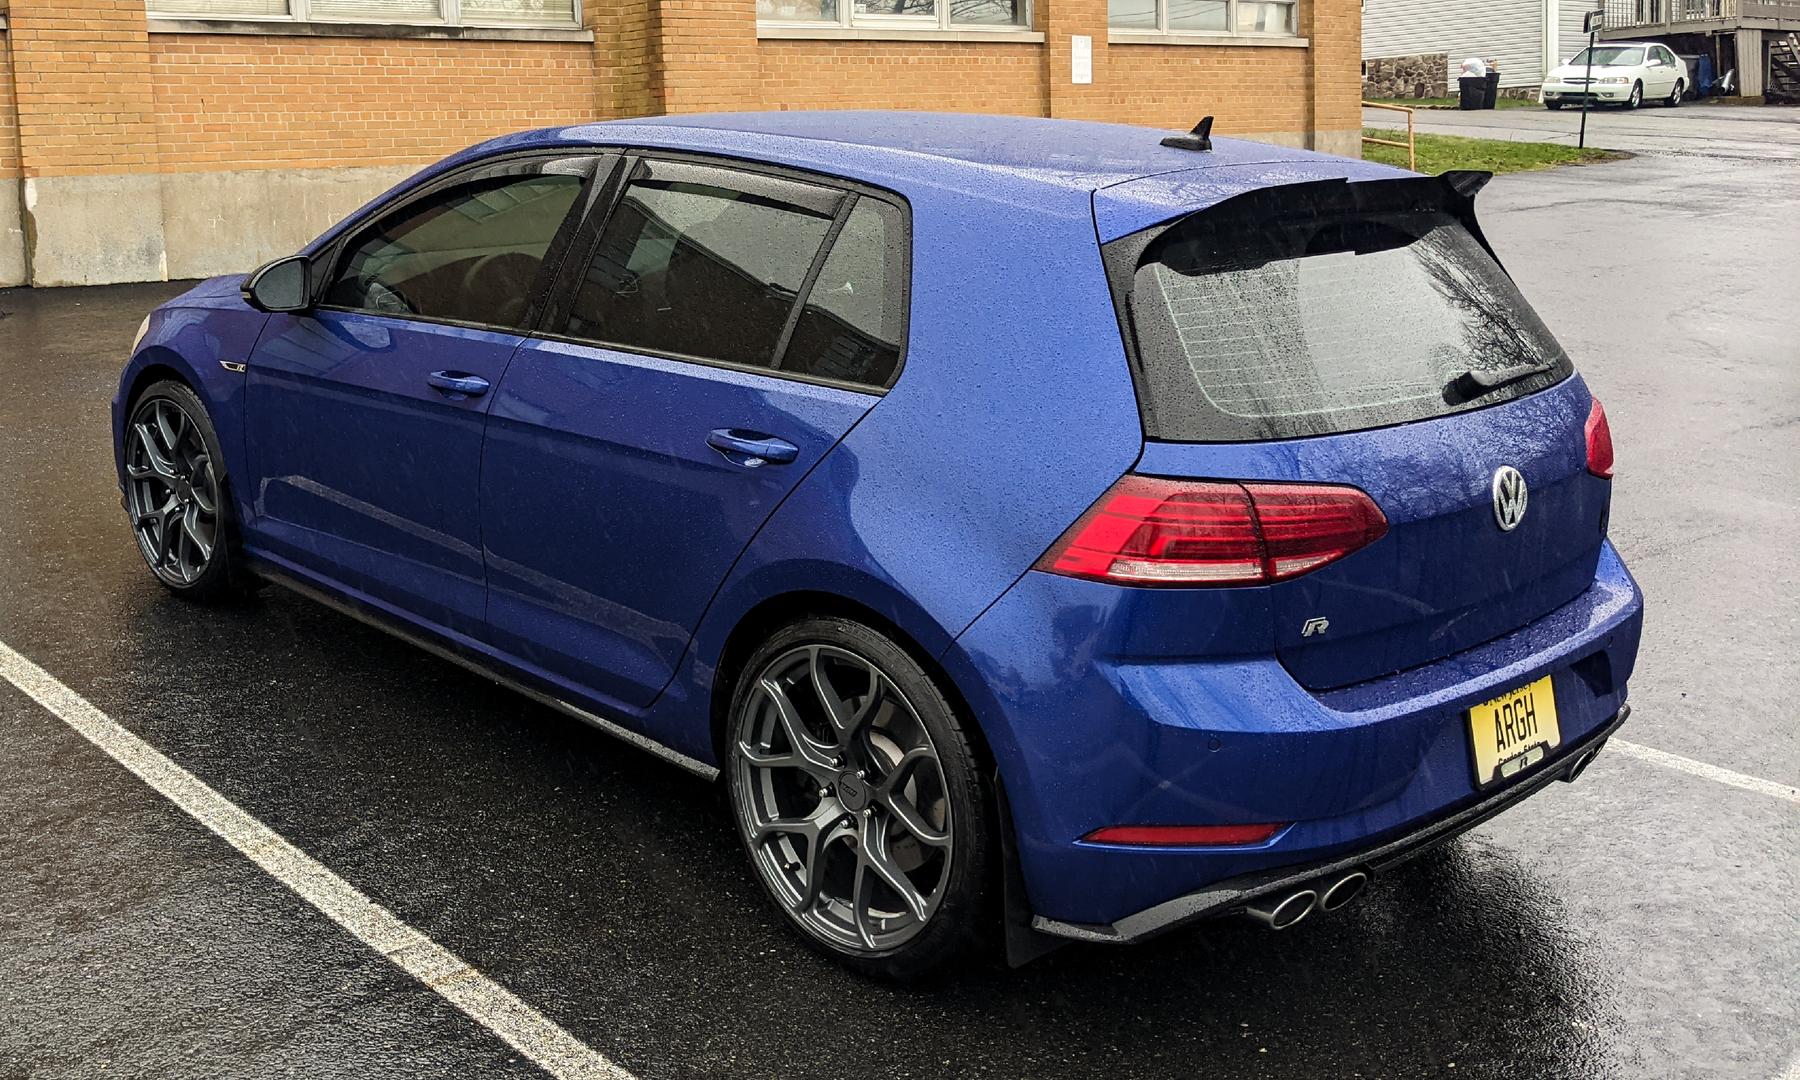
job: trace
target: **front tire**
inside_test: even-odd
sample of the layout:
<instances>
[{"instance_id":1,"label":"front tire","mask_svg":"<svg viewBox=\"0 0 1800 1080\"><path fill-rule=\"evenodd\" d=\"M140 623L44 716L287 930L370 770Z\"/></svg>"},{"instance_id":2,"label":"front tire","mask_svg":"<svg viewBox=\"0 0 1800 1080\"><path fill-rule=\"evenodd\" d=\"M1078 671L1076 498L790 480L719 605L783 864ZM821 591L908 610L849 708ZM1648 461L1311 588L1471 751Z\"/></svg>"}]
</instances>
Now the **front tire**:
<instances>
[{"instance_id":1,"label":"front tire","mask_svg":"<svg viewBox=\"0 0 1800 1080\"><path fill-rule=\"evenodd\" d=\"M1642 104L1643 98L1643 86L1641 82L1635 82L1628 98L1623 107L1627 110L1631 110L1639 108Z\"/></svg>"},{"instance_id":2,"label":"front tire","mask_svg":"<svg viewBox=\"0 0 1800 1080\"><path fill-rule=\"evenodd\" d=\"M862 973L895 980L913 979L983 945L989 929L995 848L989 824L994 803L978 761L971 731L920 663L884 634L846 619L817 616L780 629L751 656L736 686L728 722L727 779L731 808L748 856L769 896L815 949Z\"/></svg>"},{"instance_id":3,"label":"front tire","mask_svg":"<svg viewBox=\"0 0 1800 1080\"><path fill-rule=\"evenodd\" d=\"M1563 107L1563 103L1559 100L1557 101L1545 101L1544 104L1547 109L1553 111L1559 110Z\"/></svg>"},{"instance_id":4,"label":"front tire","mask_svg":"<svg viewBox=\"0 0 1800 1080\"><path fill-rule=\"evenodd\" d=\"M213 599L231 590L231 551L234 535L225 471L219 441L202 402L189 387L170 380L151 385L132 404L125 432L125 503L142 556L159 581L175 594L192 599Z\"/></svg>"}]
</instances>

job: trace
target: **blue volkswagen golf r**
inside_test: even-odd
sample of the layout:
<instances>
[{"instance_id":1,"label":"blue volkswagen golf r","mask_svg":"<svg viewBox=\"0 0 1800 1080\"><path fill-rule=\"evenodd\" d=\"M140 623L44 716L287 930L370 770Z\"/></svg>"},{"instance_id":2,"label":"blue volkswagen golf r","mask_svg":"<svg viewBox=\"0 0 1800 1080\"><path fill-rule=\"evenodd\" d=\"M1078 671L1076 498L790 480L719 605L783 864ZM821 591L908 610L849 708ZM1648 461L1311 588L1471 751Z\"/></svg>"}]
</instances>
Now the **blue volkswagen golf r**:
<instances>
[{"instance_id":1,"label":"blue volkswagen golf r","mask_svg":"<svg viewBox=\"0 0 1800 1080\"><path fill-rule=\"evenodd\" d=\"M986 942L1020 963L1060 941L1133 942L1205 916L1244 912L1277 929L1348 903L1372 874L1465 830L1555 780L1573 780L1622 721L1643 611L1639 591L1606 538L1613 449L1602 408L1496 260L1471 211L1485 173L1426 177L1339 157L1120 126L1005 117L815 112L681 117L526 132L482 144L423 171L288 259L197 287L147 318L113 404L120 485L142 554L165 586L198 599L272 580L389 630L724 785L750 862L773 902L812 945L866 973L908 978Z\"/></svg>"}]
</instances>

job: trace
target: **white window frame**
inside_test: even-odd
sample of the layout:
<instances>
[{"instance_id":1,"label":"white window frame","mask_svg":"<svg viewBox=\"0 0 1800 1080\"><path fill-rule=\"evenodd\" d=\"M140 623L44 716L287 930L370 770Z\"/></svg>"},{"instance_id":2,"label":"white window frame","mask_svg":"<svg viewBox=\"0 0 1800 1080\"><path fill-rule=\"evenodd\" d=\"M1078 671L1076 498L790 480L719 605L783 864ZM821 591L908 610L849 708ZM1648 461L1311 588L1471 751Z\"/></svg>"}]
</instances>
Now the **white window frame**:
<instances>
[{"instance_id":1,"label":"white window frame","mask_svg":"<svg viewBox=\"0 0 1800 1080\"><path fill-rule=\"evenodd\" d=\"M287 0L287 15L175 12L158 11L156 0L146 0L147 18L159 20L238 22L398 25L560 30L583 29L583 0L572 0L572 21L561 22L506 21L489 18L464 19L461 9L461 0L435 0L439 16L435 19L425 16L364 16L351 18L340 15L313 16L310 0Z\"/></svg>"},{"instance_id":2,"label":"white window frame","mask_svg":"<svg viewBox=\"0 0 1800 1080\"><path fill-rule=\"evenodd\" d=\"M858 31L922 32L935 36L948 33L965 34L1016 34L1033 31L1036 8L1032 0L1022 0L1025 17L1022 22L1005 24L956 22L951 19L951 0L934 0L935 16L903 15L855 15L856 0L837 0L839 15L836 20L757 20L760 36L785 36L782 31L794 31L793 36L811 36L818 31L835 31L847 36Z\"/></svg>"},{"instance_id":3,"label":"white window frame","mask_svg":"<svg viewBox=\"0 0 1800 1080\"><path fill-rule=\"evenodd\" d=\"M1226 0L1226 30L1198 30L1170 29L1168 23L1168 0L1156 0L1156 28L1122 27L1108 25L1108 41L1113 44L1150 43L1231 44L1306 46L1310 42L1298 34L1300 0L1269 0L1286 3L1294 10L1295 31L1275 33L1237 30L1239 0ZM1252 4L1260 0L1243 0Z\"/></svg>"}]
</instances>

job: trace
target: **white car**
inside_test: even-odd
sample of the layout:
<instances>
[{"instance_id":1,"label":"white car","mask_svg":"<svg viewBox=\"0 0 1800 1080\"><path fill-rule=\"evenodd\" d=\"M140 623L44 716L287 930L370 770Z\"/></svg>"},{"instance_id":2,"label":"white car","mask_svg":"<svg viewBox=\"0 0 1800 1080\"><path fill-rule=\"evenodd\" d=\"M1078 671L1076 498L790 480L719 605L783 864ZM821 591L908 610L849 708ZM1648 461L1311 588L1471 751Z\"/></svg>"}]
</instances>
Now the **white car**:
<instances>
[{"instance_id":1,"label":"white car","mask_svg":"<svg viewBox=\"0 0 1800 1080\"><path fill-rule=\"evenodd\" d=\"M1591 87L1588 48L1548 74L1541 87L1541 98L1547 109L1559 109L1565 104L1578 104L1591 93L1592 104L1617 104L1634 109L1647 100L1657 100L1669 107L1678 106L1687 87L1687 65L1663 44L1643 42L1612 42L1592 47Z\"/></svg>"}]
</instances>

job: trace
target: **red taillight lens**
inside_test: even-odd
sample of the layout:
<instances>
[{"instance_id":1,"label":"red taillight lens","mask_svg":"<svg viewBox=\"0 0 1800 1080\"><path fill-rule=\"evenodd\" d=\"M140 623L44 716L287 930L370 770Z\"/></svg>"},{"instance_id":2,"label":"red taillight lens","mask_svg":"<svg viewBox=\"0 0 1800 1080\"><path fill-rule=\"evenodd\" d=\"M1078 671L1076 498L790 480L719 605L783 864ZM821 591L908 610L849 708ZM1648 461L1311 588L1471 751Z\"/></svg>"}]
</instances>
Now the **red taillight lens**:
<instances>
[{"instance_id":1,"label":"red taillight lens","mask_svg":"<svg viewBox=\"0 0 1800 1080\"><path fill-rule=\"evenodd\" d=\"M1187 481L1128 475L1116 483L1036 564L1036 569L1077 577L1139 585L1216 586L1265 584L1305 574L1373 542L1386 533L1387 521L1370 497L1355 488L1321 485Z\"/></svg>"},{"instance_id":2,"label":"red taillight lens","mask_svg":"<svg viewBox=\"0 0 1800 1080\"><path fill-rule=\"evenodd\" d=\"M1286 827L1287 823L1206 826L1115 826L1098 829L1081 838L1088 842L1143 846L1200 846L1245 845L1262 843Z\"/></svg>"},{"instance_id":3,"label":"red taillight lens","mask_svg":"<svg viewBox=\"0 0 1800 1080\"><path fill-rule=\"evenodd\" d=\"M1585 427L1588 471L1599 478L1612 479L1614 470L1614 453L1609 424L1603 407L1597 398L1592 401Z\"/></svg>"}]
</instances>

